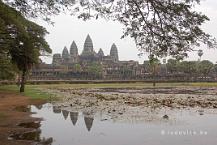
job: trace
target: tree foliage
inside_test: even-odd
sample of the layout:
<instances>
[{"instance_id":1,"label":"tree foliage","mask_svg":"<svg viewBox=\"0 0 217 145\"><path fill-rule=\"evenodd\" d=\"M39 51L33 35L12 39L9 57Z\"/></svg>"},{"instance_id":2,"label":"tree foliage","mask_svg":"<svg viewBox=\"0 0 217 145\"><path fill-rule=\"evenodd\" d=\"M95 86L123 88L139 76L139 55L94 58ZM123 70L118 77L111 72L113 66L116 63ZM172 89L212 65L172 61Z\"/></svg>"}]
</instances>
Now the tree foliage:
<instances>
[{"instance_id":1,"label":"tree foliage","mask_svg":"<svg viewBox=\"0 0 217 145\"><path fill-rule=\"evenodd\" d=\"M1 25L0 32L0 46L2 49L0 53L2 56L6 56L14 65L15 63L17 67L21 72L22 70L22 82L23 92L26 74L28 71L32 66L34 64L38 63L39 59L39 56L43 53L51 53L51 50L49 46L44 38L47 33L46 29L28 20L19 12L9 6L5 4L0 1L0 27Z\"/></svg>"},{"instance_id":2,"label":"tree foliage","mask_svg":"<svg viewBox=\"0 0 217 145\"><path fill-rule=\"evenodd\" d=\"M212 62L208 60L196 61L180 61L173 59L169 59L167 63L167 69L168 73L173 74L177 74L181 73L182 74L193 75L197 76L202 75L207 76L211 71L217 72L217 71L215 71L215 66Z\"/></svg>"},{"instance_id":3,"label":"tree foliage","mask_svg":"<svg viewBox=\"0 0 217 145\"><path fill-rule=\"evenodd\" d=\"M0 74L0 80L14 80L17 72L18 71L16 67L16 66L11 63L10 59L8 59L8 58L5 54L1 54L0 52L0 71L1 69Z\"/></svg>"},{"instance_id":4,"label":"tree foliage","mask_svg":"<svg viewBox=\"0 0 217 145\"><path fill-rule=\"evenodd\" d=\"M181 72L182 72L189 75L196 75L198 70L197 67L197 63L199 62L195 61L184 61L180 62L178 70Z\"/></svg>"},{"instance_id":5,"label":"tree foliage","mask_svg":"<svg viewBox=\"0 0 217 145\"><path fill-rule=\"evenodd\" d=\"M100 75L102 72L102 65L98 63L94 62L89 64L88 64L87 68L87 72L91 73L92 74Z\"/></svg>"},{"instance_id":6,"label":"tree foliage","mask_svg":"<svg viewBox=\"0 0 217 145\"><path fill-rule=\"evenodd\" d=\"M212 71L216 76L217 74L217 64L214 64L212 70Z\"/></svg>"},{"instance_id":7,"label":"tree foliage","mask_svg":"<svg viewBox=\"0 0 217 145\"><path fill-rule=\"evenodd\" d=\"M205 75L203 76L207 76L210 72L213 67L214 67L213 63L208 60L204 60L200 62L199 61L198 69L200 74Z\"/></svg>"},{"instance_id":8,"label":"tree foliage","mask_svg":"<svg viewBox=\"0 0 217 145\"><path fill-rule=\"evenodd\" d=\"M166 67L167 65L167 70L169 73L173 73L177 71L178 70L179 64L180 63L179 60L173 59L169 59L167 62Z\"/></svg>"},{"instance_id":9,"label":"tree foliage","mask_svg":"<svg viewBox=\"0 0 217 145\"><path fill-rule=\"evenodd\" d=\"M69 10L70 6L74 5L76 0L0 0L0 1L4 1L3 2L11 7L15 8L18 11L25 17L37 18L39 17L46 21L51 22L50 16L52 15L56 15L67 10Z\"/></svg>"},{"instance_id":10,"label":"tree foliage","mask_svg":"<svg viewBox=\"0 0 217 145\"><path fill-rule=\"evenodd\" d=\"M74 0L46 0L42 1L34 0L4 0L5 3L15 8L25 15L35 17L42 15L45 20L50 20L49 17L52 14L57 14L68 9L74 15L78 15L79 18L87 19L92 18L105 17L122 23L125 27L123 37L130 36L134 38L138 48L143 52L150 52L156 56L161 57L165 55L169 55L180 58L187 56L187 52L192 50L193 46L199 46L201 42L205 44L209 47L216 47L216 40L201 29L201 25L205 22L209 20L209 18L201 13L194 10L194 6L200 4L200 0L82 0L78 1Z\"/></svg>"}]
</instances>

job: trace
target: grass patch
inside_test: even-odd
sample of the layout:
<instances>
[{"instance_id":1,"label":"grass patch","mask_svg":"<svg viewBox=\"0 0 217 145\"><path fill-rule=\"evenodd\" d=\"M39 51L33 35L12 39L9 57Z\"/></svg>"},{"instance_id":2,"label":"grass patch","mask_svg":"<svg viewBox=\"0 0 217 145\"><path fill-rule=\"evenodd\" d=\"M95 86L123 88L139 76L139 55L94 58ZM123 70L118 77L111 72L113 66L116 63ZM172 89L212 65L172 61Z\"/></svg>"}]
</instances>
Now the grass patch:
<instances>
[{"instance_id":1,"label":"grass patch","mask_svg":"<svg viewBox=\"0 0 217 145\"><path fill-rule=\"evenodd\" d=\"M0 91L4 91L13 92L18 92L19 90L18 86L14 85L0 85Z\"/></svg>"},{"instance_id":2,"label":"grass patch","mask_svg":"<svg viewBox=\"0 0 217 145\"><path fill-rule=\"evenodd\" d=\"M80 88L136 88L140 89L145 88L153 88L152 83L143 83L137 82L139 83L110 83L90 84L59 84L39 85L26 85L24 95L27 96L31 97L33 99L43 99L47 100L52 98L52 100L58 99L48 93L44 92L41 91L40 88L61 89ZM217 87L217 83L210 82L212 83L206 82L199 82L195 83L156 83L156 88L167 87ZM4 91L11 92L19 93L19 87L15 85L1 85L0 87L0 91Z\"/></svg>"},{"instance_id":3,"label":"grass patch","mask_svg":"<svg viewBox=\"0 0 217 145\"><path fill-rule=\"evenodd\" d=\"M27 96L31 98L32 99L42 99L46 100L51 99L52 96L52 99L55 99L51 94L44 92L41 91L39 86L30 85L26 85L25 88L25 92L21 94L24 94L22 95ZM4 85L0 86L0 91L11 92L15 93L19 93L19 87L15 85Z\"/></svg>"},{"instance_id":4,"label":"grass patch","mask_svg":"<svg viewBox=\"0 0 217 145\"><path fill-rule=\"evenodd\" d=\"M51 98L53 96L51 94L44 92L43 92L38 88L33 86L29 86L27 85L25 89L24 95L27 96L31 97L33 99L43 99L47 100Z\"/></svg>"},{"instance_id":5,"label":"grass patch","mask_svg":"<svg viewBox=\"0 0 217 145\"><path fill-rule=\"evenodd\" d=\"M1 112L0 113L0 120L1 120L7 117L7 115L5 113Z\"/></svg>"},{"instance_id":6,"label":"grass patch","mask_svg":"<svg viewBox=\"0 0 217 145\"><path fill-rule=\"evenodd\" d=\"M205 87L217 87L217 83L211 82L198 82L196 83L189 83L190 86Z\"/></svg>"},{"instance_id":7,"label":"grass patch","mask_svg":"<svg viewBox=\"0 0 217 145\"><path fill-rule=\"evenodd\" d=\"M41 85L37 85L44 88L58 89L59 87L60 89L63 88L65 89L70 88L139 88L137 89L146 88L153 88L153 84L151 83L102 83L98 84L59 84ZM199 84L195 85L194 83L156 83L156 88L167 87L181 87L190 86L194 87L195 86L199 86ZM207 86L211 86L216 85L217 87L217 83L209 84L207 82Z\"/></svg>"}]
</instances>

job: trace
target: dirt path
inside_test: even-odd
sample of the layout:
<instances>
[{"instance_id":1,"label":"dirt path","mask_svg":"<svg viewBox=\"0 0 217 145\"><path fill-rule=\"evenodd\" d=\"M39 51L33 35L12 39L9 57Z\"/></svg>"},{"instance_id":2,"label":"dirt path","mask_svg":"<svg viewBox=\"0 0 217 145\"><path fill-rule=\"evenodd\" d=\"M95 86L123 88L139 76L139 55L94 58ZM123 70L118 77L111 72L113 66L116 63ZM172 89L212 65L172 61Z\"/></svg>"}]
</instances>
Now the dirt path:
<instances>
[{"instance_id":1,"label":"dirt path","mask_svg":"<svg viewBox=\"0 0 217 145\"><path fill-rule=\"evenodd\" d=\"M6 92L1 92L0 90L0 145L27 145L32 143L32 141L20 141L8 140L8 138L11 134L16 133L22 133L24 132L34 130L31 128L26 128L17 126L17 124L24 122L30 122L35 121L40 119L32 118L30 115L30 110L27 106L31 104L38 105L44 102L41 100L34 100L34 101L29 98L19 94Z\"/></svg>"}]
</instances>

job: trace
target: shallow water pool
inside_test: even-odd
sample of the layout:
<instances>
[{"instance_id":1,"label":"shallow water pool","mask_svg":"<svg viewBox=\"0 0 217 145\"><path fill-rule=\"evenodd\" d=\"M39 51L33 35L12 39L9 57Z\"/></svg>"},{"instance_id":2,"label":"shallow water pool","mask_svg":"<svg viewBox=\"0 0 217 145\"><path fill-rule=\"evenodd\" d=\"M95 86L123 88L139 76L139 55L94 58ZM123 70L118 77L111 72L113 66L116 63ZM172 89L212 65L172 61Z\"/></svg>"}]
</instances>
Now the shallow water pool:
<instances>
[{"instance_id":1,"label":"shallow water pool","mask_svg":"<svg viewBox=\"0 0 217 145\"><path fill-rule=\"evenodd\" d=\"M94 114L76 111L71 111L63 110L48 103L39 108L35 106L31 106L31 111L36 113L31 116L43 118L40 128L41 130L40 138L48 138L52 137L53 141L52 145L188 145L204 145L206 144L213 145L217 143L217 114L213 111L199 111L195 109L175 110L171 110L163 111L163 109L151 112L145 115L143 114L137 114L133 117L127 118L120 114L120 116L114 117L109 116L100 112L94 113ZM166 113L169 118L162 118ZM150 117L148 120L148 115L158 117Z\"/></svg>"}]
</instances>

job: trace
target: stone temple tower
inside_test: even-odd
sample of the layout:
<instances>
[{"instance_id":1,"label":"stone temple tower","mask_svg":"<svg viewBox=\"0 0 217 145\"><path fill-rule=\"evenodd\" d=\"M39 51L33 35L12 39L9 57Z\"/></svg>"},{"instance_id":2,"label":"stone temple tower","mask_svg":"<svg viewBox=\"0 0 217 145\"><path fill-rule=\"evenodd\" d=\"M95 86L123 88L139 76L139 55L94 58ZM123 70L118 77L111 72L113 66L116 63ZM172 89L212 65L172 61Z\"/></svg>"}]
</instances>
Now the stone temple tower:
<instances>
[{"instance_id":1,"label":"stone temple tower","mask_svg":"<svg viewBox=\"0 0 217 145\"><path fill-rule=\"evenodd\" d=\"M62 50L62 55L63 63L68 63L69 61L69 57L70 59L69 53L67 47L64 47L63 52Z\"/></svg>"},{"instance_id":2,"label":"stone temple tower","mask_svg":"<svg viewBox=\"0 0 217 145\"><path fill-rule=\"evenodd\" d=\"M62 61L62 59L61 54L58 53L53 55L53 60L52 64L55 65L61 65Z\"/></svg>"},{"instance_id":3,"label":"stone temple tower","mask_svg":"<svg viewBox=\"0 0 217 145\"><path fill-rule=\"evenodd\" d=\"M100 48L99 52L98 50L98 55L99 57L103 57L104 55L104 53L102 49Z\"/></svg>"},{"instance_id":4,"label":"stone temple tower","mask_svg":"<svg viewBox=\"0 0 217 145\"><path fill-rule=\"evenodd\" d=\"M81 55L85 56L89 56L94 54L93 45L92 39L90 38L89 34L88 34L85 41L84 46L84 47L83 51Z\"/></svg>"},{"instance_id":5,"label":"stone temple tower","mask_svg":"<svg viewBox=\"0 0 217 145\"><path fill-rule=\"evenodd\" d=\"M78 49L76 43L73 41L70 47L70 62L72 63L76 63L78 60Z\"/></svg>"},{"instance_id":6,"label":"stone temple tower","mask_svg":"<svg viewBox=\"0 0 217 145\"><path fill-rule=\"evenodd\" d=\"M113 42L110 52L110 55L112 58L114 62L120 61L119 60L118 51L116 46Z\"/></svg>"}]
</instances>

